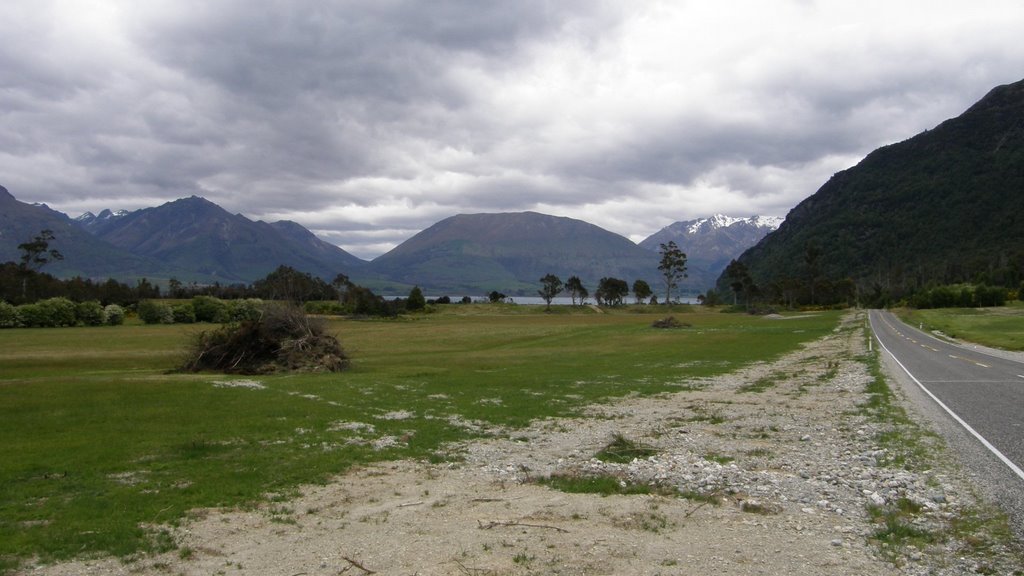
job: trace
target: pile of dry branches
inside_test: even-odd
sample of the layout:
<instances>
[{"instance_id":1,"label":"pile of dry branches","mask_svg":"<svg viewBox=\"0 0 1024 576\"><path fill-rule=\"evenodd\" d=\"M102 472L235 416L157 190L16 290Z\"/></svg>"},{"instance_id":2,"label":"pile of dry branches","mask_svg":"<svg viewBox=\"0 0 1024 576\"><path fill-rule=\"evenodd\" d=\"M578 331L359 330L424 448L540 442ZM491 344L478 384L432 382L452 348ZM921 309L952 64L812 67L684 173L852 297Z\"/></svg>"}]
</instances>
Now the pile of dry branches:
<instances>
[{"instance_id":1,"label":"pile of dry branches","mask_svg":"<svg viewBox=\"0 0 1024 576\"><path fill-rule=\"evenodd\" d=\"M245 374L262 374L283 371L302 371L313 372L338 371L347 367L348 361L337 339L325 332L325 323L321 319L308 317L299 307L276 304L265 308L260 318L225 325L215 330L199 333L195 338L183 367L185 371L214 371Z\"/></svg>"}]
</instances>

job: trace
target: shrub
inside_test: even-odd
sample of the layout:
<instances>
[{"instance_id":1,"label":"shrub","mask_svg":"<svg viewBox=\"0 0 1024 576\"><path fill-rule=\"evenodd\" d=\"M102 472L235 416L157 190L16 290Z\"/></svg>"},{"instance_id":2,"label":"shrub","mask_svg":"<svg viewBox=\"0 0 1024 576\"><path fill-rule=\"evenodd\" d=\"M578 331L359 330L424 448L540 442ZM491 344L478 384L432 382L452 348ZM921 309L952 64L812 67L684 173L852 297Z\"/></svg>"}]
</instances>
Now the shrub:
<instances>
[{"instance_id":1,"label":"shrub","mask_svg":"<svg viewBox=\"0 0 1024 576\"><path fill-rule=\"evenodd\" d=\"M674 316L668 316L668 317L657 320L652 323L652 328L671 329L689 327L692 325L685 322L681 322L674 318Z\"/></svg>"},{"instance_id":2,"label":"shrub","mask_svg":"<svg viewBox=\"0 0 1024 576\"><path fill-rule=\"evenodd\" d=\"M139 302L138 307L138 314L140 319L147 324L172 324L174 321L174 316L171 307L164 303L152 300L144 300Z\"/></svg>"},{"instance_id":3,"label":"shrub","mask_svg":"<svg viewBox=\"0 0 1024 576\"><path fill-rule=\"evenodd\" d=\"M306 301L303 306L304 309L307 314L332 315L341 315L345 313L344 307L337 302L331 301Z\"/></svg>"},{"instance_id":4,"label":"shrub","mask_svg":"<svg viewBox=\"0 0 1024 576\"><path fill-rule=\"evenodd\" d=\"M225 325L215 330L203 332L196 336L183 369L187 371L200 371L209 370L233 373L254 374L281 371L340 371L348 365L348 361L336 338L325 333L325 324L322 320L306 316L300 307L289 305L276 305L266 308L260 318Z\"/></svg>"},{"instance_id":5,"label":"shrub","mask_svg":"<svg viewBox=\"0 0 1024 576\"><path fill-rule=\"evenodd\" d=\"M22 326L29 327L42 327L49 326L49 319L45 316L44 309L37 303L19 305L16 310Z\"/></svg>"},{"instance_id":6,"label":"shrub","mask_svg":"<svg viewBox=\"0 0 1024 576\"><path fill-rule=\"evenodd\" d=\"M67 298L61 297L56 297L40 301L38 304L44 308L45 313L49 315L53 326L73 326L77 323L76 310L76 304Z\"/></svg>"},{"instance_id":7,"label":"shrub","mask_svg":"<svg viewBox=\"0 0 1024 576\"><path fill-rule=\"evenodd\" d=\"M172 306L172 314L174 323L190 324L196 322L196 317L193 306L190 302L177 304Z\"/></svg>"},{"instance_id":8,"label":"shrub","mask_svg":"<svg viewBox=\"0 0 1024 576\"><path fill-rule=\"evenodd\" d=\"M192 305L197 322L223 322L227 320L227 308L224 302L216 298L208 296L195 296L192 300Z\"/></svg>"},{"instance_id":9,"label":"shrub","mask_svg":"<svg viewBox=\"0 0 1024 576\"><path fill-rule=\"evenodd\" d=\"M0 301L0 328L12 328L20 326L20 319L17 307L10 304L5 301Z\"/></svg>"},{"instance_id":10,"label":"shrub","mask_svg":"<svg viewBox=\"0 0 1024 576\"><path fill-rule=\"evenodd\" d=\"M258 321L263 313L263 301L259 299L241 299L230 301L226 307L226 322Z\"/></svg>"},{"instance_id":11,"label":"shrub","mask_svg":"<svg viewBox=\"0 0 1024 576\"><path fill-rule=\"evenodd\" d=\"M104 322L104 309L98 301L79 302L76 306L76 316L78 323L87 326L101 326Z\"/></svg>"},{"instance_id":12,"label":"shrub","mask_svg":"<svg viewBox=\"0 0 1024 576\"><path fill-rule=\"evenodd\" d=\"M107 325L114 326L123 324L125 316L125 311L120 305L114 304L110 304L103 308L103 323Z\"/></svg>"}]
</instances>

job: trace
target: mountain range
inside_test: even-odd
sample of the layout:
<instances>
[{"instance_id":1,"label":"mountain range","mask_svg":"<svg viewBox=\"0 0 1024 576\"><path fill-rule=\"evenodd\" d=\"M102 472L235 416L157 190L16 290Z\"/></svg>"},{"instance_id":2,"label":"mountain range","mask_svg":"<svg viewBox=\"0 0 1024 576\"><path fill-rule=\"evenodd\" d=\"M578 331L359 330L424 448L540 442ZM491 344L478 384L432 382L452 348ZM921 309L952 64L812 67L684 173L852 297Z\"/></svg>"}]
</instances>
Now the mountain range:
<instances>
[{"instance_id":1,"label":"mountain range","mask_svg":"<svg viewBox=\"0 0 1024 576\"><path fill-rule=\"evenodd\" d=\"M657 287L657 246L672 239L689 255L689 277L681 286L690 295L706 290L729 260L738 258L763 293L793 292L796 285L810 286L811 301L818 283L854 286L859 293L901 295L932 284L970 281L1017 287L1024 279L1024 81L997 87L961 115L909 139L874 150L857 165L833 175L817 192L793 208L785 219L716 217L673 223L637 245L621 236L579 220L534 213L462 214L439 221L373 261L367 262L317 238L296 222L257 223L196 196L133 212L103 212L74 219L41 205L21 203L0 186L0 262L20 259L17 246L47 228L56 234L52 244L66 259L48 264L46 271L56 275L129 280L144 276L157 281L175 277L183 281L235 283L256 281L282 264L331 280L338 272L381 292L402 293L416 283L428 292L477 293L498 290L514 295L535 293L542 275L579 276L592 291L602 276L645 280ZM728 292L730 280L718 275L717 287Z\"/></svg>"},{"instance_id":2,"label":"mountain range","mask_svg":"<svg viewBox=\"0 0 1024 576\"><path fill-rule=\"evenodd\" d=\"M283 264L328 280L343 272L356 282L386 293L403 293L416 284L433 293L480 294L495 289L512 295L535 294L539 278L552 272L564 279L576 275L593 290L601 277L610 276L628 280L643 279L657 287L658 243L673 240L689 254L690 276L682 288L689 293L698 293L713 281L723 265L778 224L774 219L715 217L674 223L638 245L626 238L580 220L536 213L462 214L442 220L369 263L323 241L295 222L283 221L268 223L229 213L212 202L195 196L132 212L104 210L98 214L86 213L74 219L45 206L21 203L0 186L0 261L18 260L17 246L45 228L55 231L53 244L66 258L47 265L47 271L59 276L110 277L129 280L142 276L158 281L173 277L188 282L250 283Z\"/></svg>"},{"instance_id":3,"label":"mountain range","mask_svg":"<svg viewBox=\"0 0 1024 576\"><path fill-rule=\"evenodd\" d=\"M661 244L675 241L688 256L689 280L693 285L706 287L713 286L718 276L732 260L780 226L783 218L762 216L744 217L733 217L717 214L711 217L673 223L640 242L638 246L653 251L658 251Z\"/></svg>"},{"instance_id":4,"label":"mountain range","mask_svg":"<svg viewBox=\"0 0 1024 576\"><path fill-rule=\"evenodd\" d=\"M959 116L904 141L874 150L855 166L834 175L819 190L792 209L779 228L739 256L756 285L769 291L798 279L808 282L851 280L861 294L900 296L931 285L961 282L981 282L1017 288L1024 279L1024 80L995 88ZM719 289L728 290L729 279L719 278Z\"/></svg>"}]
</instances>

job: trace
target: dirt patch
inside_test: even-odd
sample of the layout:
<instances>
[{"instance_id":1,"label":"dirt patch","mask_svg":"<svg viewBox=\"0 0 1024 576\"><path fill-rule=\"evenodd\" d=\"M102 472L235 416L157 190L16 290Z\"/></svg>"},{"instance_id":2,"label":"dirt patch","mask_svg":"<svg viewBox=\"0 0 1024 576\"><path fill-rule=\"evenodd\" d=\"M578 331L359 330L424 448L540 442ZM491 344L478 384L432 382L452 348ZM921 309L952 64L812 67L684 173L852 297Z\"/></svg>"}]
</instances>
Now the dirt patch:
<instances>
[{"instance_id":1,"label":"dirt patch","mask_svg":"<svg viewBox=\"0 0 1024 576\"><path fill-rule=\"evenodd\" d=\"M883 466L888 454L875 441L880 429L857 408L867 399L865 387L871 378L857 356L865 352L861 318L851 315L837 332L779 360L717 378L685 382L686 391L652 398L633 398L594 407L586 418L541 420L526 429L509 430L501 438L449 447L464 458L461 462L441 465L404 461L357 469L325 486L307 487L299 498L253 511L200 510L173 532L180 550L123 564L115 560L87 561L28 569L32 574L404 574L437 575L599 574L862 575L1011 573L1021 558L1003 547L989 550L983 563L963 553L964 543L948 535L933 543L882 548L872 539L879 527L866 510L910 501L921 510L920 530L941 530L941 522L976 504L971 486L955 469L939 467L918 473ZM653 495L607 496L564 493L535 482L552 475L611 475L624 483L651 484L674 489ZM594 456L616 438L625 438L654 449L656 454L626 463L600 461ZM762 380L772 384L755 393L739 390ZM338 426L372 426L341 421Z\"/></svg>"}]
</instances>

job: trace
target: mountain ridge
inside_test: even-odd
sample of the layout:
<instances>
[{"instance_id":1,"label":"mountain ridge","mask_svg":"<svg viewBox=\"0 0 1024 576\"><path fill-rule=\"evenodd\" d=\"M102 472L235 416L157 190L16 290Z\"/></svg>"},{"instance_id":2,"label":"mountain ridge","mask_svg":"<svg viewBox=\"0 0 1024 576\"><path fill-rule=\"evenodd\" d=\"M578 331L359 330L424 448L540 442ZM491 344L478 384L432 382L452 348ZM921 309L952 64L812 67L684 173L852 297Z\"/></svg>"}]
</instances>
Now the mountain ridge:
<instances>
[{"instance_id":1,"label":"mountain ridge","mask_svg":"<svg viewBox=\"0 0 1024 576\"><path fill-rule=\"evenodd\" d=\"M373 261L364 261L323 240L299 224L291 221L266 222L250 220L241 214L232 214L199 195L182 198L153 207L130 211L106 209L72 218L43 206L20 203L3 188L8 203L18 203L19 209L49 215L36 226L18 233L18 242L8 241L8 259L17 259L15 246L40 230L60 225L55 247L68 243L102 247L110 264L101 270L78 266L73 272L88 277L106 276L129 278L137 271L155 280L174 277L181 281L247 283L261 278L281 264L330 280L342 272L354 281L388 293L401 293L416 285L434 292L459 291L472 294L496 290L516 295L535 294L539 278L551 272L563 278L579 275L590 289L595 289L601 277L609 276L631 281L642 278L655 287L659 282L656 251L647 250L624 237L585 221L533 212L458 214L437 222ZM696 253L690 259L690 277L682 285L692 295L704 289L709 276ZM737 226L752 219L718 215L694 221ZM64 274L67 270L64 262L47 265L51 273ZM118 269L118 262L134 262L138 263ZM79 253L72 260L83 260Z\"/></svg>"},{"instance_id":2,"label":"mountain ridge","mask_svg":"<svg viewBox=\"0 0 1024 576\"><path fill-rule=\"evenodd\" d=\"M641 247L653 251L659 250L660 245L673 241L688 255L688 273L693 283L706 288L714 285L718 277L731 260L739 256L743 251L757 243L767 234L777 229L783 219L772 216L737 217L717 214L708 217L676 222L665 227L639 243Z\"/></svg>"},{"instance_id":3,"label":"mountain ridge","mask_svg":"<svg viewBox=\"0 0 1024 576\"><path fill-rule=\"evenodd\" d=\"M738 257L762 290L777 291L779 286L798 278L806 282L851 280L858 293L880 303L931 285L969 281L1006 285L1021 281L1024 270L1024 80L994 88L960 115L908 139L875 149L856 165L835 174L812 195L793 208L779 228ZM727 289L728 279L720 277L718 287ZM813 267L807 260L814 249Z\"/></svg>"},{"instance_id":4,"label":"mountain ridge","mask_svg":"<svg viewBox=\"0 0 1024 576\"><path fill-rule=\"evenodd\" d=\"M295 223L270 223L250 220L240 214L231 214L216 204L197 195L166 203L158 207L137 210L115 219L109 219L95 231L98 237L118 247L215 278L233 282L250 282L265 275L282 264L328 279L344 269L350 272L364 263L338 247L319 240L304 228L300 231Z\"/></svg>"},{"instance_id":5,"label":"mountain ridge","mask_svg":"<svg viewBox=\"0 0 1024 576\"><path fill-rule=\"evenodd\" d=\"M496 289L517 294L534 294L542 276L551 273L564 279L578 275L591 289L595 289L601 277L616 277L632 281L638 279L653 280L657 274L655 256L624 237L581 220L526 211L510 213L459 214L442 220L413 236L392 250L372 261L372 269L398 281L430 286L435 289L486 291Z\"/></svg>"}]
</instances>

